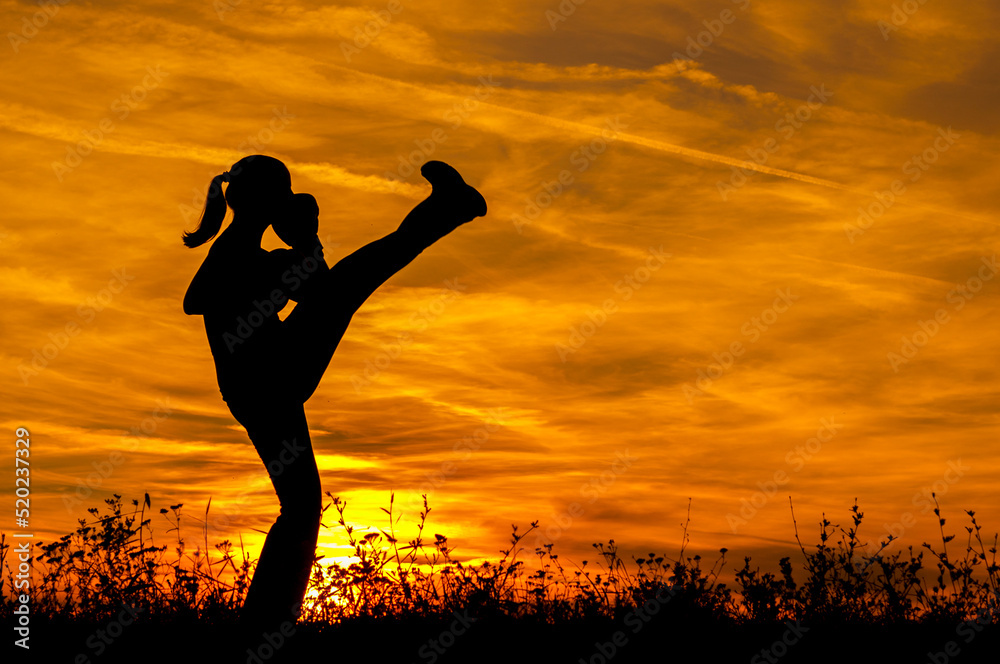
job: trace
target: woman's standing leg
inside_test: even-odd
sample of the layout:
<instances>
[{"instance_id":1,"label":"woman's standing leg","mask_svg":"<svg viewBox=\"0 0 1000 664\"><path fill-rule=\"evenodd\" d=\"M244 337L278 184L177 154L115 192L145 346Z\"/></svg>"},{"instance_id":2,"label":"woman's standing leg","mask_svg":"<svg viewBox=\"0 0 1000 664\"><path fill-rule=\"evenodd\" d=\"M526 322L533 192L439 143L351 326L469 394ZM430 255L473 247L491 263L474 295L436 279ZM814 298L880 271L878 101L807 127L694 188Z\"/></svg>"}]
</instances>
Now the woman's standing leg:
<instances>
[{"instance_id":1,"label":"woman's standing leg","mask_svg":"<svg viewBox=\"0 0 1000 664\"><path fill-rule=\"evenodd\" d=\"M319 474L311 443L303 406L299 404L283 404L255 399L251 401L242 400L230 405L231 412L245 428L267 470L279 499L280 513L267 535L241 614L241 621L258 636L262 630L279 628L282 622L289 621L294 625L307 587L314 558L322 509L322 494Z\"/></svg>"}]
</instances>

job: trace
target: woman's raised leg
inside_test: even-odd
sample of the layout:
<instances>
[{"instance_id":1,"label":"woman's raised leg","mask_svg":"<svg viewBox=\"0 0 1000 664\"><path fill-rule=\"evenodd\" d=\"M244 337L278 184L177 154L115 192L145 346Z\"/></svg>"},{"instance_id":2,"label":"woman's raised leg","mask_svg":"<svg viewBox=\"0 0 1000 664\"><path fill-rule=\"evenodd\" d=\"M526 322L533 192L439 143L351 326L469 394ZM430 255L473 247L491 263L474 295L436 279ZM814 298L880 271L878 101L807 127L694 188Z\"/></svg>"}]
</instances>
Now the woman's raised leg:
<instances>
[{"instance_id":1,"label":"woman's raised leg","mask_svg":"<svg viewBox=\"0 0 1000 664\"><path fill-rule=\"evenodd\" d=\"M413 209L395 231L347 256L323 274L316 276L322 281L310 285L311 291L301 299L283 323L282 351L288 353L289 380L288 387L303 402L309 398L317 387L354 314L375 290L429 246L461 225L486 214L486 203L478 191L466 184L453 168L441 162L428 162L420 171L432 185L432 194Z\"/></svg>"}]
</instances>

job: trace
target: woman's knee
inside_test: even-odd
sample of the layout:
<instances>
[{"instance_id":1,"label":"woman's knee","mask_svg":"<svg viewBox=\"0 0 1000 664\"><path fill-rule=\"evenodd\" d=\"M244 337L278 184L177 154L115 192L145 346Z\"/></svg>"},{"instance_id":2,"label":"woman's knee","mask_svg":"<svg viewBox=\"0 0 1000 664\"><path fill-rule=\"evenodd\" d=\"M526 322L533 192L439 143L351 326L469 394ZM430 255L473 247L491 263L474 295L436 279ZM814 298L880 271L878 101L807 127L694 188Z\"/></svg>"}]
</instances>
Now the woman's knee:
<instances>
[{"instance_id":1,"label":"woman's knee","mask_svg":"<svg viewBox=\"0 0 1000 664\"><path fill-rule=\"evenodd\" d=\"M318 531L321 520L322 512L322 506L317 503L291 504L290 505L282 504L279 516L278 521L296 529L313 532Z\"/></svg>"},{"instance_id":2,"label":"woman's knee","mask_svg":"<svg viewBox=\"0 0 1000 664\"><path fill-rule=\"evenodd\" d=\"M318 480L315 484L308 482L300 484L292 491L284 491L278 496L281 508L281 514L297 520L312 521L318 522L322 514L322 494Z\"/></svg>"}]
</instances>

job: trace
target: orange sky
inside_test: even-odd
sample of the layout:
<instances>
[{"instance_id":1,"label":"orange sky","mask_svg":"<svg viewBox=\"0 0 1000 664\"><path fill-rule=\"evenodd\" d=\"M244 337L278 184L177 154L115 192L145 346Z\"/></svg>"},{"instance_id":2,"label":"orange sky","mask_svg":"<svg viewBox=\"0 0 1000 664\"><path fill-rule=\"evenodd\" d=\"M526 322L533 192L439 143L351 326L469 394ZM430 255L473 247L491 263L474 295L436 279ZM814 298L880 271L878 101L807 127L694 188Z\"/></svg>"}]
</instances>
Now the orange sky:
<instances>
[{"instance_id":1,"label":"orange sky","mask_svg":"<svg viewBox=\"0 0 1000 664\"><path fill-rule=\"evenodd\" d=\"M409 522L421 491L430 492L432 532L447 533L460 556L490 556L506 544L510 525L539 519L556 549L575 561L593 557L592 542L614 538L628 555L676 550L689 496L693 499L691 550L710 558L719 547L769 560L794 550L787 496L792 495L803 539L812 543L821 511L846 525L848 508L857 496L872 540L900 521L904 544L931 540L938 531L925 494L937 486L953 533L970 507L991 532L1000 528L997 349L1000 280L994 278L997 247L997 5L928 3L909 17L886 2L842 2L835 8L791 1L587 2L559 15L559 2L364 4L216 2L35 4L2 0L1 193L6 206L0 221L4 429L27 426L33 434L33 528L44 539L63 534L104 496L152 494L155 507L180 502L194 518L212 497L212 540L243 536L256 547L278 508L262 464L219 396L202 321L181 312L181 298L207 249L186 250L179 234L193 228L211 178L245 154L264 152L286 161L296 190L314 193L321 206L321 235L333 260L390 231L430 189L405 162L449 161L488 197L491 213L437 244L383 287L358 313L307 411L326 489L347 499L356 523L381 526L390 490ZM324 529L323 554L336 555L344 540ZM11 497L13 473L4 472L0 486ZM89 482L89 499L71 500Z\"/></svg>"}]
</instances>

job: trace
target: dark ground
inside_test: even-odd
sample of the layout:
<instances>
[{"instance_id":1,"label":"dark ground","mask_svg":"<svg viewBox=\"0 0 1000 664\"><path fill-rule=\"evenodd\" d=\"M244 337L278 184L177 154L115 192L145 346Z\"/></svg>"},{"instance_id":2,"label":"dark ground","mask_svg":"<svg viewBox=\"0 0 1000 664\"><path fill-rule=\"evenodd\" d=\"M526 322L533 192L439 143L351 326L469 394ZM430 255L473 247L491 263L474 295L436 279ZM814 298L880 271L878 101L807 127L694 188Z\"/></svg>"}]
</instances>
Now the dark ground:
<instances>
[{"instance_id":1,"label":"dark ground","mask_svg":"<svg viewBox=\"0 0 1000 664\"><path fill-rule=\"evenodd\" d=\"M805 662L955 664L1000 663L1000 626L949 625L929 626L911 625L884 630L868 626L800 625L783 624L751 627L713 626L685 622L672 615L667 621L655 616L648 621L580 621L552 626L499 618L485 618L470 623L468 619L354 622L336 627L298 624L290 637L274 633L249 646L235 624L210 625L193 623L138 623L122 628L116 639L97 633L103 626L38 624L32 628L30 656L23 649L13 648L13 658L2 661L86 664L185 662L257 664L280 662L351 662L429 664L496 662L511 663L578 664L688 662L745 662L751 664Z\"/></svg>"}]
</instances>

